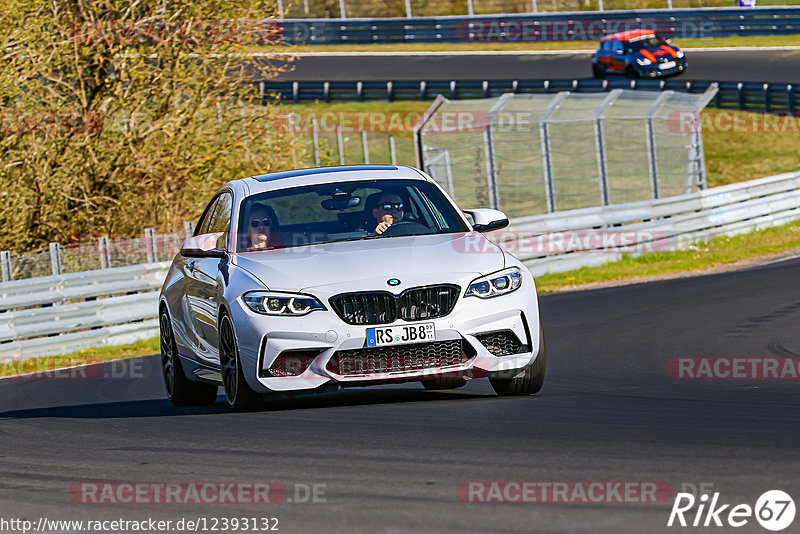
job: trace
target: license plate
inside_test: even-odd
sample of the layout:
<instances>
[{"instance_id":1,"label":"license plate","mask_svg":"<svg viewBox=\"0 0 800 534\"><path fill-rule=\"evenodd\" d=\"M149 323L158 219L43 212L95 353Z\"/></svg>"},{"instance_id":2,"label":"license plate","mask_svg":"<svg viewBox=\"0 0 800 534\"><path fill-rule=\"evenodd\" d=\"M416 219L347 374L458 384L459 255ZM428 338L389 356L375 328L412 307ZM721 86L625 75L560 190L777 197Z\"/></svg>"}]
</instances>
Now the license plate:
<instances>
[{"instance_id":1,"label":"license plate","mask_svg":"<svg viewBox=\"0 0 800 534\"><path fill-rule=\"evenodd\" d=\"M367 347L371 347L435 341L435 330L433 322L408 325L366 328Z\"/></svg>"},{"instance_id":2,"label":"license plate","mask_svg":"<svg viewBox=\"0 0 800 534\"><path fill-rule=\"evenodd\" d=\"M665 70L676 67L676 63L673 61L663 63L659 65L660 70Z\"/></svg>"}]
</instances>

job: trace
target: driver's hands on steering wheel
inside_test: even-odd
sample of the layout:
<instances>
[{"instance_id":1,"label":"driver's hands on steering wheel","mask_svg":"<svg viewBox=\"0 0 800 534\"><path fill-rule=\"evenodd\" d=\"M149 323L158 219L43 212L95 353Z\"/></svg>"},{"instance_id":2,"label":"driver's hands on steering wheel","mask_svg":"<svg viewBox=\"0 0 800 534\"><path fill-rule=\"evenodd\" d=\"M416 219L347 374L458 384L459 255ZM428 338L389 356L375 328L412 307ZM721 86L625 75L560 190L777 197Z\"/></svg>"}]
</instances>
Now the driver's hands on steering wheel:
<instances>
[{"instance_id":1,"label":"driver's hands on steering wheel","mask_svg":"<svg viewBox=\"0 0 800 534\"><path fill-rule=\"evenodd\" d=\"M381 219L375 229L375 234L379 235L383 233L392 225L394 221L394 217L389 214L385 214Z\"/></svg>"}]
</instances>

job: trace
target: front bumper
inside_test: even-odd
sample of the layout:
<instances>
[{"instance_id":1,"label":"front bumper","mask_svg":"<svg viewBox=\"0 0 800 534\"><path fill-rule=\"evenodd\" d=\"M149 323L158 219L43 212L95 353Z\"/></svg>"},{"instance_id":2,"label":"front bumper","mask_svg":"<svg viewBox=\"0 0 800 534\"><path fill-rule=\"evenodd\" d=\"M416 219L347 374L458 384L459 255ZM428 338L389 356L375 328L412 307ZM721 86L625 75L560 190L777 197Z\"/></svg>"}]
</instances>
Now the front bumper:
<instances>
[{"instance_id":1,"label":"front bumper","mask_svg":"<svg viewBox=\"0 0 800 534\"><path fill-rule=\"evenodd\" d=\"M539 313L534 281L529 272L523 268L523 283L520 289L510 294L488 299L462 296L467 284L461 283L461 294L452 312L444 317L423 322L434 322L437 342L459 342L463 351L459 358L442 358L437 362L436 347L422 347L423 344L395 345L389 353L366 349L366 329L372 325L351 325L344 322L328 305L328 311L316 311L302 317L272 317L254 313L238 300L230 303L244 374L252 389L261 393L311 390L326 385L367 385L447 376L473 378L502 373L512 376L534 360L539 350ZM285 361L277 358L288 355L302 355L304 371L296 376L269 376L273 363L281 369ZM509 354L488 342L491 351L478 338L492 332L500 332L509 339L517 338L519 353ZM363 354L358 370L354 372L351 358L348 370L339 364L343 355L353 356ZM398 320L388 326L411 325L418 322ZM404 353L413 356L404 360ZM417 359L413 354L425 354Z\"/></svg>"},{"instance_id":2,"label":"front bumper","mask_svg":"<svg viewBox=\"0 0 800 534\"><path fill-rule=\"evenodd\" d=\"M641 78L659 78L679 74L687 69L688 64L684 58L680 60L676 60L676 65L672 68L663 70L659 69L657 64L645 67L638 67Z\"/></svg>"}]
</instances>

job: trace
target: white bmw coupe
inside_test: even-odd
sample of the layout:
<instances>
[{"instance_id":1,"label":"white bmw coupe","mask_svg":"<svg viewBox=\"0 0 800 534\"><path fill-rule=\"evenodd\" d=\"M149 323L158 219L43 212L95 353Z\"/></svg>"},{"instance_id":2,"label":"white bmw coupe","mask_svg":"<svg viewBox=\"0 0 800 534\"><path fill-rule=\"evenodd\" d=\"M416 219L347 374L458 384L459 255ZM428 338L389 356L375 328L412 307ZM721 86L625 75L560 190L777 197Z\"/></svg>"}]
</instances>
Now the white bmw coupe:
<instances>
[{"instance_id":1,"label":"white bmw coupe","mask_svg":"<svg viewBox=\"0 0 800 534\"><path fill-rule=\"evenodd\" d=\"M159 298L162 367L167 395L176 406L215 403L218 385L222 385L228 405L236 410L253 409L269 394L331 391L343 387L419 381L429 390L462 387L468 379L488 377L498 395L527 395L540 391L545 375L545 352L534 279L521 262L486 239L483 233L505 227L509 222L502 212L486 209L460 210L430 176L412 167L367 165L296 170L233 180L216 193L170 267Z\"/></svg>"}]
</instances>

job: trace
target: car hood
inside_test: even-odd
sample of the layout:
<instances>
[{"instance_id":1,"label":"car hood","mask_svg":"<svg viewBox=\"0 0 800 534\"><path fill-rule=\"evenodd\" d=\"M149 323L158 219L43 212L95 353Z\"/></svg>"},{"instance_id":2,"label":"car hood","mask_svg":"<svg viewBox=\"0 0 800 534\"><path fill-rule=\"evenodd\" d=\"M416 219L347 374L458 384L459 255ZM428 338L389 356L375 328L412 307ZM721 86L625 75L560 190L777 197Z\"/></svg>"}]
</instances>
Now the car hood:
<instances>
[{"instance_id":1,"label":"car hood","mask_svg":"<svg viewBox=\"0 0 800 534\"><path fill-rule=\"evenodd\" d=\"M659 47L653 47L641 50L634 56L640 58L645 58L655 63L661 61L668 61L677 59L678 48L667 45L663 45Z\"/></svg>"},{"instance_id":2,"label":"car hood","mask_svg":"<svg viewBox=\"0 0 800 534\"><path fill-rule=\"evenodd\" d=\"M388 278L400 278L405 281L418 280L439 283L447 273L455 275L473 274L478 276L502 269L505 265L505 256L500 248L475 231L464 233L383 238L322 244L299 247L242 253L237 256L237 265L259 279L269 290L284 291L298 291L319 286L344 283L352 281L380 280L384 287Z\"/></svg>"}]
</instances>

